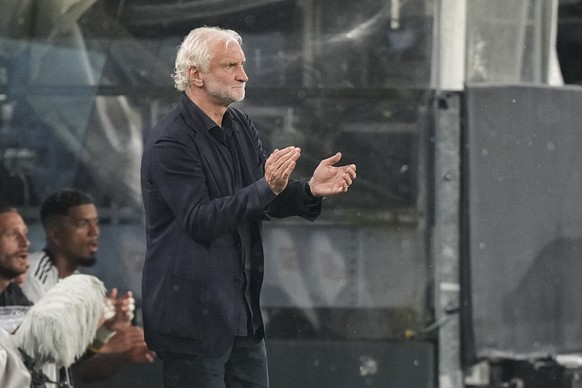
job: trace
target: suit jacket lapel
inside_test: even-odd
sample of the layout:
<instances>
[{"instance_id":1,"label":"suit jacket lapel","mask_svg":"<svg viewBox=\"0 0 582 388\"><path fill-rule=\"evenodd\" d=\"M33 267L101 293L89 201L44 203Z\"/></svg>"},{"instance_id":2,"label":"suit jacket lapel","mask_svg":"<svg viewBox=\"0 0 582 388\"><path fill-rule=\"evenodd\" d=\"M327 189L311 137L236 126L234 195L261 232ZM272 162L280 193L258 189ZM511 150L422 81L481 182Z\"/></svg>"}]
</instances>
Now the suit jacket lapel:
<instances>
[{"instance_id":1,"label":"suit jacket lapel","mask_svg":"<svg viewBox=\"0 0 582 388\"><path fill-rule=\"evenodd\" d=\"M226 174L223 171L224 167L214 143L214 139L199 116L190 105L192 103L184 93L181 102L181 111L185 118L184 121L189 128L196 133L196 143L201 156L204 160L201 164L209 166L207 173L209 189L218 192L219 196L227 196L231 194L232 189L229 185Z\"/></svg>"},{"instance_id":2,"label":"suit jacket lapel","mask_svg":"<svg viewBox=\"0 0 582 388\"><path fill-rule=\"evenodd\" d=\"M241 172L244 186L251 184L262 178L263 174L262 168L254 169L253 167L257 165L256 154L254 148L251 150L248 148L256 146L247 138L249 136L244 131L239 123L235 120L233 120L233 134L236 138L235 144L238 146L238 151L243 157L244 165L241 165Z\"/></svg>"}]
</instances>

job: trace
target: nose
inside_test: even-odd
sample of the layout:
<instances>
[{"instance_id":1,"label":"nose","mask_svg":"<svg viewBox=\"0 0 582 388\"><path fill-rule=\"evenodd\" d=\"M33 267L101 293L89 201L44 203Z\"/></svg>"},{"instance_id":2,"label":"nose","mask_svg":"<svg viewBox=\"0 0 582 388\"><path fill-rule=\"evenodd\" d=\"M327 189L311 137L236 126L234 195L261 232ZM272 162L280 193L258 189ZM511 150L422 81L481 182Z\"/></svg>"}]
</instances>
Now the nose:
<instances>
[{"instance_id":1,"label":"nose","mask_svg":"<svg viewBox=\"0 0 582 388\"><path fill-rule=\"evenodd\" d=\"M237 80L243 82L248 82L249 79L243 67L241 65L240 70L237 75Z\"/></svg>"},{"instance_id":2,"label":"nose","mask_svg":"<svg viewBox=\"0 0 582 388\"><path fill-rule=\"evenodd\" d=\"M90 231L90 235L93 236L99 236L100 234L100 229L98 224L96 223L91 223Z\"/></svg>"},{"instance_id":3,"label":"nose","mask_svg":"<svg viewBox=\"0 0 582 388\"><path fill-rule=\"evenodd\" d=\"M28 248L30 245L30 241L27 236L26 234L20 234L19 237L19 246Z\"/></svg>"}]
</instances>

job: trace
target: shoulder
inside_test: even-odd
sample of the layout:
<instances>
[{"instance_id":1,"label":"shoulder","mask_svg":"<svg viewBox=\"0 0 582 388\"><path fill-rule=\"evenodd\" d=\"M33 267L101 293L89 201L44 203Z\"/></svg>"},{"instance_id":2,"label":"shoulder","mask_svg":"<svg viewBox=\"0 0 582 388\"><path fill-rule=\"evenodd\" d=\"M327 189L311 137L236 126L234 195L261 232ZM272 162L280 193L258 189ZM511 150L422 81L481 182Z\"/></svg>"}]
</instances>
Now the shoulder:
<instances>
[{"instance_id":1,"label":"shoulder","mask_svg":"<svg viewBox=\"0 0 582 388\"><path fill-rule=\"evenodd\" d=\"M37 301L49 289L57 283L58 279L58 270L53 264L48 255L44 252L36 252L29 255L30 266L27 272L24 284L22 284L22 288L26 296L33 302Z\"/></svg>"},{"instance_id":2,"label":"shoulder","mask_svg":"<svg viewBox=\"0 0 582 388\"><path fill-rule=\"evenodd\" d=\"M45 273L53 268L56 270L51 260L47 253L43 251L35 252L29 254L29 268L27 274L29 277L36 274Z\"/></svg>"},{"instance_id":3,"label":"shoulder","mask_svg":"<svg viewBox=\"0 0 582 388\"><path fill-rule=\"evenodd\" d=\"M245 112L238 108L232 106L228 108L228 111L231 115L234 121L235 121L246 126L252 125L251 121L249 117Z\"/></svg>"},{"instance_id":4,"label":"shoulder","mask_svg":"<svg viewBox=\"0 0 582 388\"><path fill-rule=\"evenodd\" d=\"M153 129L159 133L163 134L184 126L185 124L185 120L182 111L176 107L175 107L159 120Z\"/></svg>"},{"instance_id":5,"label":"shoulder","mask_svg":"<svg viewBox=\"0 0 582 388\"><path fill-rule=\"evenodd\" d=\"M146 142L144 148L145 155L153 151L159 147L187 147L196 142L197 134L201 124L184 116L183 112L179 109L175 108L158 122L147 136Z\"/></svg>"},{"instance_id":6,"label":"shoulder","mask_svg":"<svg viewBox=\"0 0 582 388\"><path fill-rule=\"evenodd\" d=\"M36 252L29 253L29 258L30 268L31 268L35 265L45 256L47 256L45 251L38 251Z\"/></svg>"},{"instance_id":7,"label":"shoulder","mask_svg":"<svg viewBox=\"0 0 582 388\"><path fill-rule=\"evenodd\" d=\"M169 137L174 137L178 135L182 132L182 129L186 126L185 121L179 109L174 108L157 122L148 135L146 146L149 144L152 145L156 142L162 139Z\"/></svg>"},{"instance_id":8,"label":"shoulder","mask_svg":"<svg viewBox=\"0 0 582 388\"><path fill-rule=\"evenodd\" d=\"M12 282L4 291L5 295L5 299L11 302L7 305L24 306L28 306L32 304L31 301L27 298L19 285Z\"/></svg>"}]
</instances>

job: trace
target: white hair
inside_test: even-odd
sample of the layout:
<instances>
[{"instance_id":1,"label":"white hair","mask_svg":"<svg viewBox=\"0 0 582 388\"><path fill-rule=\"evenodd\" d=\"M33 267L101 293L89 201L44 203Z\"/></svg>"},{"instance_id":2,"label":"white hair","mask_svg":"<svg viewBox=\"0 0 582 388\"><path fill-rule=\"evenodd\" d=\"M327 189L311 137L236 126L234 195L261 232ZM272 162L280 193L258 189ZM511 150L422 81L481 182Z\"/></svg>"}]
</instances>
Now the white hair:
<instances>
[{"instance_id":1,"label":"white hair","mask_svg":"<svg viewBox=\"0 0 582 388\"><path fill-rule=\"evenodd\" d=\"M82 355L95 336L100 317L103 313L104 305L105 287L99 279L91 275L75 274L63 279L47 292L26 314L15 334L15 340L18 346L40 366L50 362L55 364L59 367L68 367Z\"/></svg>"},{"instance_id":2,"label":"white hair","mask_svg":"<svg viewBox=\"0 0 582 388\"><path fill-rule=\"evenodd\" d=\"M221 43L225 45L225 50L231 42L242 46L242 38L238 33L232 30L224 29L217 27L201 27L193 30L186 36L180 45L177 53L174 70L172 76L175 88L180 91L184 91L190 86L189 71L191 67L196 67L203 71L208 71L212 56L214 47Z\"/></svg>"}]
</instances>

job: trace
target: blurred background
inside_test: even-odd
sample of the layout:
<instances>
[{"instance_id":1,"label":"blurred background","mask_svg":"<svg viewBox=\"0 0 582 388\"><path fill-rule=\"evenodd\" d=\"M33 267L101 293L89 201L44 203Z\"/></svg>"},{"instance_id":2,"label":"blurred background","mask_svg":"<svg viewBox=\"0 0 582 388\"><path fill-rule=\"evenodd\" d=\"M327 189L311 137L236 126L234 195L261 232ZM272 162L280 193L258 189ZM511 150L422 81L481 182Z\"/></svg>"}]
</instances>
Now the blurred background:
<instances>
[{"instance_id":1,"label":"blurred background","mask_svg":"<svg viewBox=\"0 0 582 388\"><path fill-rule=\"evenodd\" d=\"M191 29L208 24L234 29L242 35L249 80L246 99L237 105L247 112L260 131L266 151L293 144L303 149L295 177L308 176L320 159L341 150L345 163L357 163L358 179L347 195L325 201L323 215L315 224L292 219L265 224L266 271L263 300L272 387L280 388L429 387L581 387L582 343L582 267L582 110L582 1L489 0L0 0L0 198L18 207L31 228L32 251L43 249L44 237L39 221L39 204L50 192L72 186L95 195L102 224L98 264L87 271L101 277L107 286L135 292L138 308L145 243L139 175L142 146L152 126L179 100L170 78L178 44ZM161 387L160 366L132 367L99 387Z\"/></svg>"}]
</instances>

